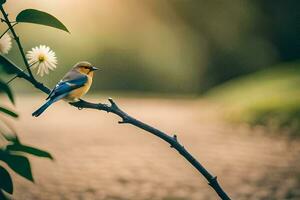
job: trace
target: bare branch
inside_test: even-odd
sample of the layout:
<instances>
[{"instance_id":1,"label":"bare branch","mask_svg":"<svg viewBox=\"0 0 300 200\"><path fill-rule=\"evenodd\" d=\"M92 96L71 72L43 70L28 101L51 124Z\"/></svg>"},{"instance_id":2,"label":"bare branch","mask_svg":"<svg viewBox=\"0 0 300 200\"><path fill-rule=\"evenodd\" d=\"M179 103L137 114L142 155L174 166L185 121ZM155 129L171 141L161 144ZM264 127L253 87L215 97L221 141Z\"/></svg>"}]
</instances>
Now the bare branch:
<instances>
[{"instance_id":1,"label":"bare branch","mask_svg":"<svg viewBox=\"0 0 300 200\"><path fill-rule=\"evenodd\" d=\"M178 141L177 135L171 136L151 126L132 117L125 112L114 102L112 98L109 98L110 105L106 104L98 103L93 103L80 99L79 101L70 103L73 106L81 110L82 108L90 109L94 109L111 113L118 115L122 120L118 122L121 124L127 123L142 129L149 132L165 141L170 144L170 147L175 149L199 171L207 180L209 184L216 192L222 200L230 200L229 196L226 194L219 184L216 177L212 175L192 156ZM12 62L6 58L0 55L3 58L10 64L10 67L14 68L13 70L17 72L18 77L25 79L29 82L35 87L46 94L50 94L50 89L45 86L41 83L36 81L29 76Z\"/></svg>"}]
</instances>

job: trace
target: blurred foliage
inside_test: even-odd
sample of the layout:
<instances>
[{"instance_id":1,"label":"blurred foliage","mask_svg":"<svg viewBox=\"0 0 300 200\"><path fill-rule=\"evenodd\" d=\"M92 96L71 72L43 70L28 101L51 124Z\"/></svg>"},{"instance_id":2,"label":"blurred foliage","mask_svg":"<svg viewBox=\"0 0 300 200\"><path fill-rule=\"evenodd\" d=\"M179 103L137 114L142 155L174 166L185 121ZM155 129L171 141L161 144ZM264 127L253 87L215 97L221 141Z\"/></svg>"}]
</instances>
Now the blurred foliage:
<instances>
[{"instance_id":1,"label":"blurred foliage","mask_svg":"<svg viewBox=\"0 0 300 200\"><path fill-rule=\"evenodd\" d=\"M0 80L0 93L4 93L8 95L6 96L8 96L10 101L14 104L14 98L10 88L6 83Z\"/></svg>"},{"instance_id":2,"label":"blurred foliage","mask_svg":"<svg viewBox=\"0 0 300 200\"><path fill-rule=\"evenodd\" d=\"M10 88L6 83L0 80L0 94L3 93L5 93L8 97L12 104L13 103L14 105L14 98ZM3 113L11 116L16 118L17 117L19 116L14 112L9 109L6 108L1 105L0 106L0 113Z\"/></svg>"},{"instance_id":3,"label":"blurred foliage","mask_svg":"<svg viewBox=\"0 0 300 200\"><path fill-rule=\"evenodd\" d=\"M29 146L22 144L12 128L7 121L3 119L2 113L7 114L13 117L17 117L18 115L9 109L0 106L0 160L5 163L6 163L8 167L21 176L33 182L34 180L32 175L30 163L28 159L24 154L29 154L41 157L45 157L50 159L54 159L48 152ZM13 183L11 177L9 173L5 168L0 165L0 199L10 199L10 196L7 194L13 194ZM11 91L7 85L3 82L0 82L0 91L7 94L11 102L13 102L13 96Z\"/></svg>"},{"instance_id":4,"label":"blurred foliage","mask_svg":"<svg viewBox=\"0 0 300 200\"><path fill-rule=\"evenodd\" d=\"M53 157L48 152L29 146L23 144L18 137L13 129L5 119L3 114L8 115L15 118L19 115L11 110L0 105L0 161L2 161L0 168L0 200L11 199L10 197L13 193L13 182L9 172L6 168L3 167L3 162L12 170L19 175L25 178L30 181L34 181L29 160L26 156L26 154L36 155L35 156L48 158L53 160ZM14 97L12 92L9 86L4 82L0 80L0 94L4 94L9 98L10 102L14 104ZM5 62L1 62L1 68L4 69ZM3 70L0 72L2 76L7 70ZM0 96L1 100L4 96Z\"/></svg>"},{"instance_id":5,"label":"blurred foliage","mask_svg":"<svg viewBox=\"0 0 300 200\"><path fill-rule=\"evenodd\" d=\"M32 173L30 163L28 159L24 154L29 154L37 156L42 157L53 159L53 157L47 152L30 146L24 145L20 142L19 138L14 134L5 134L1 129L0 133L2 134L0 140L1 140L0 147L0 160L7 164L9 168L19 175L30 181L34 182ZM13 183L9 173L6 169L0 166L0 199L8 199L9 197L3 191L13 195ZM1 125L3 125L3 121L1 119Z\"/></svg>"},{"instance_id":6,"label":"blurred foliage","mask_svg":"<svg viewBox=\"0 0 300 200\"><path fill-rule=\"evenodd\" d=\"M281 132L285 132L291 135L299 136L300 128L300 62L295 62L293 63L278 65L271 69L264 70L260 72L233 80L227 83L213 89L206 95L207 99L214 101L220 104L225 113L226 118L235 122L246 122L252 125L263 125Z\"/></svg>"},{"instance_id":7,"label":"blurred foliage","mask_svg":"<svg viewBox=\"0 0 300 200\"><path fill-rule=\"evenodd\" d=\"M233 78L254 72L281 62L299 59L299 14L300 2L296 0L277 1L241 0L224 1L216 0L207 1L201 0L180 0L168 1L148 0L140 1L136 0L128 1L92 0L83 4L80 0L51 1L21 0L16 4L13 0L6 3L8 9L12 18L20 11L29 6L34 8L48 11L64 21L72 34L58 33L54 30L32 25L20 25L16 27L18 32L22 32L22 40L24 44L25 50L42 43L50 46L57 53L59 64L58 69L42 80L52 87L71 66L80 60L87 60L102 68L101 72L97 73L92 89L97 90L147 91L169 93L200 93ZM20 67L21 61L17 56L18 52L15 47L14 50L9 56L15 60ZM26 85L19 83L20 92Z\"/></svg>"}]
</instances>

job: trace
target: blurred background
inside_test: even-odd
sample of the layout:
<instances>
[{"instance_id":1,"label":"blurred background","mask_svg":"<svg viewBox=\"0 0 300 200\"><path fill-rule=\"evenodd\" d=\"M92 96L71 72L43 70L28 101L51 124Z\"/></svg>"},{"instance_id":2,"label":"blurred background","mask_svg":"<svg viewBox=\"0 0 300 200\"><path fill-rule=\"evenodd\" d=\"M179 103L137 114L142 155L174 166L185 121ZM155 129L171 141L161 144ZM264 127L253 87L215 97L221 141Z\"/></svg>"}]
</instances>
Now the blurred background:
<instances>
[{"instance_id":1,"label":"blurred background","mask_svg":"<svg viewBox=\"0 0 300 200\"><path fill-rule=\"evenodd\" d=\"M17 0L8 0L5 6L12 20L22 9L33 8L53 14L67 26L71 34L47 27L21 23L16 28L26 51L37 45L45 44L55 51L58 58L58 68L40 80L51 88L78 60L86 60L103 69L96 75L88 100L105 101L110 95L128 112L170 133L178 132L183 144L217 176L234 199L300 199L300 163L299 159L300 101L300 1L296 0L233 0L229 1L179 0L160 1L156 0L92 0L88 1L72 0ZM11 85L17 97L17 108L22 116L16 126L21 130L20 135L26 141L45 147L57 158L55 164L33 160L33 167L37 181L36 186L19 179L18 199L201 199L216 199L216 195L193 169L160 141L132 127L116 125L113 117L94 111L77 111L62 102L52 107L45 115L38 119L32 119L29 114L43 102L43 97L32 86L21 80L17 80ZM22 62L15 44L8 57L21 66ZM40 194L49 194L46 198Z\"/></svg>"}]
</instances>

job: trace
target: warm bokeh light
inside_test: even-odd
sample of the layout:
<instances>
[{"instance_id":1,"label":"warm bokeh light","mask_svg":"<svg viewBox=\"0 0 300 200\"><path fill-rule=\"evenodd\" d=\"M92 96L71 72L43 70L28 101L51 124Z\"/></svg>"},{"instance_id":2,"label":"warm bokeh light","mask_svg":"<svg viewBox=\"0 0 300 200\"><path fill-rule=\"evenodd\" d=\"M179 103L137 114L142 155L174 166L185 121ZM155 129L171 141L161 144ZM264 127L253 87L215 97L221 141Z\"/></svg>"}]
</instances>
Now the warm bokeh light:
<instances>
[{"instance_id":1,"label":"warm bokeh light","mask_svg":"<svg viewBox=\"0 0 300 200\"><path fill-rule=\"evenodd\" d=\"M48 45L56 51L59 59L59 69L46 80L53 85L67 69L79 60L88 60L104 69L105 76L98 76L94 89L146 91L172 93L176 92L195 93L204 91L215 85L242 74L246 74L268 66L285 58L280 56L277 41L273 41L272 33L267 33L262 26L268 26L267 20L269 19L263 11L263 7L251 1L245 1L235 0L229 4L203 1L153 1L147 0L141 1L135 0L129 1L113 0L95 0L86 2L69 0L62 1L56 0L49 1L21 0L15 5L15 1L9 1L6 6L11 12L12 18L17 13L28 6L36 9L45 10L63 21L72 33L68 34L56 30L34 25L18 25L17 30L22 33L25 48L28 49L39 44Z\"/></svg>"}]
</instances>

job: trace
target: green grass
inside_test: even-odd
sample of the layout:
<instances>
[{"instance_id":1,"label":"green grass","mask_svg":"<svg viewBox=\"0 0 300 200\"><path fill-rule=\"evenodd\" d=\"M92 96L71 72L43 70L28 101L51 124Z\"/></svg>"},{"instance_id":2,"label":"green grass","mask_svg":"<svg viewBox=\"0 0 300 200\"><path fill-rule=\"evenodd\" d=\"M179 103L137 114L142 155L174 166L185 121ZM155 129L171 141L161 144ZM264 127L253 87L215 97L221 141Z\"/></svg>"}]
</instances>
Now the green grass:
<instances>
[{"instance_id":1,"label":"green grass","mask_svg":"<svg viewBox=\"0 0 300 200\"><path fill-rule=\"evenodd\" d=\"M223 107L226 118L232 121L239 122L245 122L252 125L263 125L267 127L276 127L281 133L283 129L290 134L300 136L299 132L300 130L300 62L285 64L250 75L230 81L213 89L206 94L206 98L210 100L218 103Z\"/></svg>"}]
</instances>

